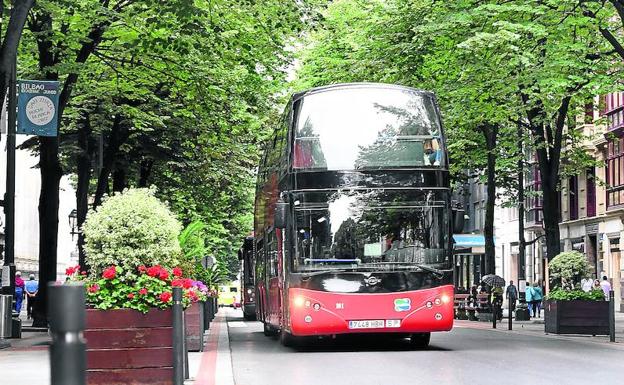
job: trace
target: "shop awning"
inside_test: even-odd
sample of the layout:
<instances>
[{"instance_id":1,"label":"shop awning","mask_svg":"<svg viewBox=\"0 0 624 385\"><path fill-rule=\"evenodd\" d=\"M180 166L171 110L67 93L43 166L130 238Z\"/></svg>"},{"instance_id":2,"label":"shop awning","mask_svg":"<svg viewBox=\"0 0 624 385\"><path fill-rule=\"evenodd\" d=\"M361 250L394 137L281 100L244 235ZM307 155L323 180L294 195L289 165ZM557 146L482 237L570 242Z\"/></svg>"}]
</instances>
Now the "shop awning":
<instances>
[{"instance_id":1,"label":"shop awning","mask_svg":"<svg viewBox=\"0 0 624 385\"><path fill-rule=\"evenodd\" d=\"M461 248L484 247L485 245L485 239L483 235L477 234L453 234L454 244L455 249Z\"/></svg>"}]
</instances>

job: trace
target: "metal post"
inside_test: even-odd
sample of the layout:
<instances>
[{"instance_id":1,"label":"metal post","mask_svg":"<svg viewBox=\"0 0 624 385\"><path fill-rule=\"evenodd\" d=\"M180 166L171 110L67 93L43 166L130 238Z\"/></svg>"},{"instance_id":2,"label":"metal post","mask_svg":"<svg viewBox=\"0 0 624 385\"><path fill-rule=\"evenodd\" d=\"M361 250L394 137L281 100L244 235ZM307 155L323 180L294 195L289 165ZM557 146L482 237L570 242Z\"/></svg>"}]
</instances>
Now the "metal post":
<instances>
[{"instance_id":1,"label":"metal post","mask_svg":"<svg viewBox=\"0 0 624 385\"><path fill-rule=\"evenodd\" d=\"M5 245L4 256L3 277L9 279L8 286L5 282L2 289L5 294L13 295L15 292L15 278L14 251L15 227L15 162L16 140L16 62L13 62L7 95L8 99L8 106L7 121L8 125L7 134L7 155L6 190L4 199L5 227Z\"/></svg>"},{"instance_id":2,"label":"metal post","mask_svg":"<svg viewBox=\"0 0 624 385\"><path fill-rule=\"evenodd\" d=\"M492 326L495 330L497 327L496 323L497 315L497 305L496 301L492 301L492 322L493 322Z\"/></svg>"},{"instance_id":3,"label":"metal post","mask_svg":"<svg viewBox=\"0 0 624 385\"><path fill-rule=\"evenodd\" d=\"M614 292L612 289L609 293L609 322L610 338L610 342L615 342L615 303Z\"/></svg>"},{"instance_id":4,"label":"metal post","mask_svg":"<svg viewBox=\"0 0 624 385\"><path fill-rule=\"evenodd\" d=\"M83 335L85 324L85 290L82 283L63 284L49 283L48 288L48 310L50 330L52 337L52 344L50 348L51 385L86 385L86 345Z\"/></svg>"},{"instance_id":5,"label":"metal post","mask_svg":"<svg viewBox=\"0 0 624 385\"><path fill-rule=\"evenodd\" d=\"M173 385L183 385L184 381L184 332L182 300L182 288L178 287L174 287L172 291L173 293L173 308L172 306L173 315Z\"/></svg>"},{"instance_id":6,"label":"metal post","mask_svg":"<svg viewBox=\"0 0 624 385\"><path fill-rule=\"evenodd\" d=\"M185 315L183 311L183 350L184 356L183 354L184 368L184 379L189 379L190 377L189 363L188 352L188 347L186 331L186 324Z\"/></svg>"},{"instance_id":7,"label":"metal post","mask_svg":"<svg viewBox=\"0 0 624 385\"><path fill-rule=\"evenodd\" d=\"M508 330L512 330L512 319L513 309L515 306L513 306L514 305L515 305L515 300L513 304L511 302L511 297L510 299L510 303L508 311Z\"/></svg>"}]
</instances>

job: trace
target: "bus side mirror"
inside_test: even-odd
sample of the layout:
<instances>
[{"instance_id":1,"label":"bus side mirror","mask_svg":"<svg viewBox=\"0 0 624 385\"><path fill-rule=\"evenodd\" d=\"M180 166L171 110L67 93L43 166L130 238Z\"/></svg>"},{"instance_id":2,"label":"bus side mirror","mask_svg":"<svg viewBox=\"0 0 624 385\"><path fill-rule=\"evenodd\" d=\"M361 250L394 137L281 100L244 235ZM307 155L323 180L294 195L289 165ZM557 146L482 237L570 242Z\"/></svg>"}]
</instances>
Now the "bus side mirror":
<instances>
[{"instance_id":1,"label":"bus side mirror","mask_svg":"<svg viewBox=\"0 0 624 385\"><path fill-rule=\"evenodd\" d=\"M282 229L286 227L286 220L288 208L288 204L283 202L277 202L275 207L274 222L274 227Z\"/></svg>"},{"instance_id":2,"label":"bus side mirror","mask_svg":"<svg viewBox=\"0 0 624 385\"><path fill-rule=\"evenodd\" d=\"M453 233L457 234L462 233L464 228L465 214L465 210L461 208L453 208L452 210L453 232Z\"/></svg>"}]
</instances>

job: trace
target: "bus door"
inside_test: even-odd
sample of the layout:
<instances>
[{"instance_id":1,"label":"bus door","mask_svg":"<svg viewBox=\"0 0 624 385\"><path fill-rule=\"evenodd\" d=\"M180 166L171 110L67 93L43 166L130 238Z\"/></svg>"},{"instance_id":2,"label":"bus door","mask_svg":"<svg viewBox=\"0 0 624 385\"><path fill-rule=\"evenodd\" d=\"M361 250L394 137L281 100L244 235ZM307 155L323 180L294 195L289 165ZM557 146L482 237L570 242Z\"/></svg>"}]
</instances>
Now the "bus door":
<instances>
[{"instance_id":1,"label":"bus door","mask_svg":"<svg viewBox=\"0 0 624 385\"><path fill-rule=\"evenodd\" d=\"M279 230L272 229L268 236L269 243L268 244L267 276L268 280L267 284L268 290L268 321L276 327L280 327L281 293L280 274L279 274L281 263L281 253L279 250L279 245L281 242L281 237L278 238Z\"/></svg>"},{"instance_id":2,"label":"bus door","mask_svg":"<svg viewBox=\"0 0 624 385\"><path fill-rule=\"evenodd\" d=\"M265 260L264 239L260 238L256 244L256 259L257 263L255 264L256 272L256 307L257 305L256 313L259 321L265 321L267 318L267 312L266 279L267 261Z\"/></svg>"}]
</instances>

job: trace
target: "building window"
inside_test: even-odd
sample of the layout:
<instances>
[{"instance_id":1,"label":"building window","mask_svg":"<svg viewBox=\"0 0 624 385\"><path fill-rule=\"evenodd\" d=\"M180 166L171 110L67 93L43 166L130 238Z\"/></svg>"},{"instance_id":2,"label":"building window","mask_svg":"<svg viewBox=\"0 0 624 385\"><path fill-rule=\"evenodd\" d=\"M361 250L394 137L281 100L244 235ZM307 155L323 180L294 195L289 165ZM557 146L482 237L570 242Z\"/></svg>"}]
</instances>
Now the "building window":
<instances>
[{"instance_id":1,"label":"building window","mask_svg":"<svg viewBox=\"0 0 624 385\"><path fill-rule=\"evenodd\" d=\"M525 206L527 214L526 218L527 222L537 224L542 223L542 217L543 199L541 193L541 178L537 164L533 164L529 169L526 180L527 180Z\"/></svg>"},{"instance_id":2,"label":"building window","mask_svg":"<svg viewBox=\"0 0 624 385\"><path fill-rule=\"evenodd\" d=\"M568 193L569 209L569 219L572 220L578 219L578 176L573 176L569 178L568 185L569 189Z\"/></svg>"},{"instance_id":3,"label":"building window","mask_svg":"<svg viewBox=\"0 0 624 385\"><path fill-rule=\"evenodd\" d=\"M606 170L607 188L607 206L609 207L618 206L624 204L624 142L622 138L615 138L608 143L607 164Z\"/></svg>"},{"instance_id":4,"label":"building window","mask_svg":"<svg viewBox=\"0 0 624 385\"><path fill-rule=\"evenodd\" d=\"M586 174L586 181L587 185L586 188L587 192L586 197L586 201L587 217L591 217L596 216L596 195L595 172L595 168L591 168L587 169Z\"/></svg>"}]
</instances>

